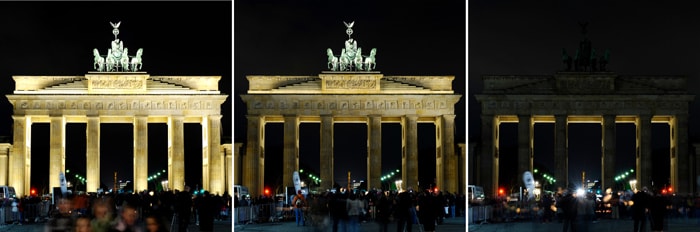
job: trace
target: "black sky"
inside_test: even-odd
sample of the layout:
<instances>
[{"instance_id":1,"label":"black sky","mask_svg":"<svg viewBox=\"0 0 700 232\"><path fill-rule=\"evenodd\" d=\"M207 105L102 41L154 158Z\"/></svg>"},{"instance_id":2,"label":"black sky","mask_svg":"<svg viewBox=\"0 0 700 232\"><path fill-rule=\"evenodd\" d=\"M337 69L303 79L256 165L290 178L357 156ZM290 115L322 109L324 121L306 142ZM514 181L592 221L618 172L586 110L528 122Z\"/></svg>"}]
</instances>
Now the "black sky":
<instances>
[{"instance_id":1,"label":"black sky","mask_svg":"<svg viewBox=\"0 0 700 232\"><path fill-rule=\"evenodd\" d=\"M219 86L221 93L230 96L222 106L222 142L230 142L231 135L232 21L232 2L216 2L0 2L0 94L12 94L14 87L13 75L83 75L92 70L92 49L96 48L104 54L114 38L109 22L121 21L119 37L130 50L144 48L142 69L152 75L203 75L222 76ZM132 126L128 124L101 124L101 182L111 187L114 170L119 172L119 179L131 179L133 175L133 159ZM48 124L34 124L32 136L32 185L40 189L48 183L48 155L49 133ZM201 184L201 138L201 126L187 123L185 129L186 184L194 187ZM72 172L85 173L85 124L68 124L66 130L67 158L66 165ZM167 127L163 124L149 124L149 174L162 170L167 170ZM0 136L12 136L12 106L3 96L0 100Z\"/></svg>"},{"instance_id":2,"label":"black sky","mask_svg":"<svg viewBox=\"0 0 700 232\"><path fill-rule=\"evenodd\" d=\"M453 87L455 93L463 96L455 107L456 143L465 142L465 102L466 14L465 3L461 1L305 1L235 1L234 6L234 115L234 141L245 142L246 136L245 105L238 96L249 88L245 75L317 75L326 69L327 58L325 51L329 47L338 53L347 37L343 21L355 22L352 36L364 50L377 47L377 70L385 75L454 75ZM362 180L366 175L366 124L336 124L334 131L335 181L345 185L348 170L352 170L352 179ZM268 186L280 183L283 133L281 124L268 124L265 141L265 182ZM306 166L315 171L319 171L318 143L319 129L318 124L302 124L300 130L300 166ZM383 174L400 166L401 127L396 124L383 124L383 139ZM435 172L434 167L434 127L420 124L419 129L419 156L426 162L419 171L423 181L432 180Z\"/></svg>"},{"instance_id":3,"label":"black sky","mask_svg":"<svg viewBox=\"0 0 700 232\"><path fill-rule=\"evenodd\" d=\"M572 54L582 38L578 22L589 22L587 29L593 48L599 51L607 49L611 51L609 70L622 75L682 75L688 77L688 89L691 94L699 94L700 55L700 17L692 6L686 3L675 3L663 4L640 1L495 1L477 0L471 1L468 7L468 33L469 115L468 132L470 141L480 142L480 106L473 95L481 92L483 75L552 75L563 68L560 58L562 47ZM570 126L569 152L576 160L570 161L570 179L580 179L580 171L585 168L587 178L598 179L600 175L600 126L588 124ZM626 124L618 124L617 171L634 165L634 127ZM542 163L553 166L547 157L553 157L551 135L542 135L552 130L552 126L541 125L536 127L535 163ZM668 155L668 127L654 123L652 147L656 156ZM698 142L700 103L696 102L691 103L689 123L689 142ZM516 146L511 152L517 153L517 136L512 134L514 141L506 141L507 146ZM669 159L662 159L655 163L664 162L661 166L667 166ZM506 130L516 133L517 129L506 126Z\"/></svg>"}]
</instances>

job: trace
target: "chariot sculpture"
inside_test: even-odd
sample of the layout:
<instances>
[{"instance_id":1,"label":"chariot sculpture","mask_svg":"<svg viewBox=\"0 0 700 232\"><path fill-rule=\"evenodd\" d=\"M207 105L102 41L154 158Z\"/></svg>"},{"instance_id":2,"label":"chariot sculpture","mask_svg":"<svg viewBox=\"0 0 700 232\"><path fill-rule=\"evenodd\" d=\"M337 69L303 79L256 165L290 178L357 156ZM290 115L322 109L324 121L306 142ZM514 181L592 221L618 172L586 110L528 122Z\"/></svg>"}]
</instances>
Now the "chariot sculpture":
<instances>
[{"instance_id":1,"label":"chariot sculpture","mask_svg":"<svg viewBox=\"0 0 700 232\"><path fill-rule=\"evenodd\" d=\"M99 72L135 72L142 69L142 59L143 49L139 48L134 56L128 54L128 48L124 48L123 41L117 38L119 31L118 26L119 28L121 22L115 23L109 22L113 28L112 32L116 38L111 42L111 46L107 51L105 56L100 55L98 48L93 49L94 61L93 68Z\"/></svg>"},{"instance_id":2,"label":"chariot sculpture","mask_svg":"<svg viewBox=\"0 0 700 232\"><path fill-rule=\"evenodd\" d=\"M334 71L370 71L376 68L376 48L371 49L369 56L362 55L362 48L357 46L357 41L350 37L353 32L352 27L354 25L354 21L350 23L343 22L347 28L345 33L348 34L348 40L345 41L344 48L341 49L340 56L335 56L331 48L327 49L328 62L327 66L329 70Z\"/></svg>"}]
</instances>

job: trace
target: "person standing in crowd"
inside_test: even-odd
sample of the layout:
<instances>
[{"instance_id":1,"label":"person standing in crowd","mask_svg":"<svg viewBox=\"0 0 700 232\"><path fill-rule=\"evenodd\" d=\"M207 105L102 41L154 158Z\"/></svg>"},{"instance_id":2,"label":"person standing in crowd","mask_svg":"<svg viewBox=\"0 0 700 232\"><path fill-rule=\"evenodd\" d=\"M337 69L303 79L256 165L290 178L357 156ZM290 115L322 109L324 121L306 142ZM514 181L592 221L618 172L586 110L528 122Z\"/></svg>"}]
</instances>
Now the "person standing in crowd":
<instances>
[{"instance_id":1,"label":"person standing in crowd","mask_svg":"<svg viewBox=\"0 0 700 232\"><path fill-rule=\"evenodd\" d=\"M349 197L346 201L346 206L349 224L348 225L348 231L353 232L358 232L359 230L359 218L361 213L362 215L363 206L362 202L358 198L357 194L351 193L349 193Z\"/></svg>"},{"instance_id":2,"label":"person standing in crowd","mask_svg":"<svg viewBox=\"0 0 700 232\"><path fill-rule=\"evenodd\" d=\"M19 200L18 198L10 198L12 199L11 206L12 207L11 209L13 221L16 224L22 225L22 219L19 210L20 205Z\"/></svg>"},{"instance_id":3,"label":"person standing in crowd","mask_svg":"<svg viewBox=\"0 0 700 232\"><path fill-rule=\"evenodd\" d=\"M419 220L422 225L425 232L435 231L435 225L440 211L444 211L443 204L440 203L440 199L437 197L438 193L435 193L434 197L429 190L423 190L425 191L421 194L419 196L416 208L417 212L419 216Z\"/></svg>"},{"instance_id":4,"label":"person standing in crowd","mask_svg":"<svg viewBox=\"0 0 700 232\"><path fill-rule=\"evenodd\" d=\"M110 228L109 232L142 232L144 231L141 225L138 224L138 208L135 206L127 202L122 205L121 210L120 216L116 219L116 223Z\"/></svg>"},{"instance_id":5,"label":"person standing in crowd","mask_svg":"<svg viewBox=\"0 0 700 232\"><path fill-rule=\"evenodd\" d=\"M632 215L634 222L634 232L645 232L646 216L646 212L648 207L649 201L648 189L645 187L643 187L643 190L635 193L632 198L633 205L632 206Z\"/></svg>"},{"instance_id":6,"label":"person standing in crowd","mask_svg":"<svg viewBox=\"0 0 700 232\"><path fill-rule=\"evenodd\" d=\"M193 202L192 201L192 197L189 190L190 190L189 186L185 186L184 190L181 192L176 192L176 207L178 226L178 231L182 231L182 232L186 231L189 225Z\"/></svg>"},{"instance_id":7,"label":"person standing in crowd","mask_svg":"<svg viewBox=\"0 0 700 232\"><path fill-rule=\"evenodd\" d=\"M544 194L541 200L541 207L542 207L544 211L542 219L542 223L549 223L552 221L553 213L554 213L551 208L553 203L552 196L549 194Z\"/></svg>"},{"instance_id":8,"label":"person standing in crowd","mask_svg":"<svg viewBox=\"0 0 700 232\"><path fill-rule=\"evenodd\" d=\"M90 218L87 216L86 216L82 215L84 216L80 216L76 219L75 226L75 232L92 232L90 225Z\"/></svg>"},{"instance_id":9,"label":"person standing in crowd","mask_svg":"<svg viewBox=\"0 0 700 232\"><path fill-rule=\"evenodd\" d=\"M297 193L293 199L292 202L294 209L295 216L296 220L296 225L299 226L304 226L305 222L303 216L303 208L307 203L305 198L303 195L301 190L298 190Z\"/></svg>"},{"instance_id":10,"label":"person standing in crowd","mask_svg":"<svg viewBox=\"0 0 700 232\"><path fill-rule=\"evenodd\" d=\"M333 196L331 200L331 207L330 211L333 222L333 232L338 232L340 227L340 231L345 232L347 228L347 219L348 217L346 209L346 198L344 193L339 189Z\"/></svg>"},{"instance_id":11,"label":"person standing in crowd","mask_svg":"<svg viewBox=\"0 0 700 232\"><path fill-rule=\"evenodd\" d=\"M447 196L447 200L449 208L451 218L455 218L456 216L456 193L454 194L452 194L448 192L446 192Z\"/></svg>"},{"instance_id":12,"label":"person standing in crowd","mask_svg":"<svg viewBox=\"0 0 700 232\"><path fill-rule=\"evenodd\" d=\"M145 223L146 221L146 228L148 232L168 232L168 230L165 224L163 221L162 217L159 216L155 214L151 214L146 217Z\"/></svg>"},{"instance_id":13,"label":"person standing in crowd","mask_svg":"<svg viewBox=\"0 0 700 232\"><path fill-rule=\"evenodd\" d=\"M578 198L574 197L573 188L570 188L564 191L562 194L561 200L557 201L557 208L562 210L563 222L563 232L567 232L570 227L572 231L575 231L575 223L577 215L577 199Z\"/></svg>"},{"instance_id":14,"label":"person standing in crowd","mask_svg":"<svg viewBox=\"0 0 700 232\"><path fill-rule=\"evenodd\" d=\"M70 199L64 198L58 199L57 208L58 210L45 225L45 232L62 232L74 230L74 220L71 214L71 209L72 203Z\"/></svg>"},{"instance_id":15,"label":"person standing in crowd","mask_svg":"<svg viewBox=\"0 0 700 232\"><path fill-rule=\"evenodd\" d=\"M667 206L672 203L664 196L663 196L659 190L654 190L654 195L650 199L648 206L650 212L651 218L650 222L652 231L664 231L664 219L666 215L667 210Z\"/></svg>"},{"instance_id":16,"label":"person standing in crowd","mask_svg":"<svg viewBox=\"0 0 700 232\"><path fill-rule=\"evenodd\" d=\"M388 232L388 228L389 218L392 212L392 205L391 201L387 198L386 194L381 191L377 192L378 198L376 204L376 220L379 225L379 232Z\"/></svg>"},{"instance_id":17,"label":"person standing in crowd","mask_svg":"<svg viewBox=\"0 0 700 232\"><path fill-rule=\"evenodd\" d=\"M112 210L113 201L109 198L101 198L99 199L95 199L92 210L93 218L90 223L91 231L94 232L105 232L109 231L110 225L113 219L113 215Z\"/></svg>"},{"instance_id":18,"label":"person standing in crowd","mask_svg":"<svg viewBox=\"0 0 700 232\"><path fill-rule=\"evenodd\" d=\"M213 231L213 227L214 217L219 211L217 208L217 203L213 196L211 196L209 192L205 191L200 202L199 207L197 210L199 214L199 227L200 231Z\"/></svg>"},{"instance_id":19,"label":"person standing in crowd","mask_svg":"<svg viewBox=\"0 0 700 232\"><path fill-rule=\"evenodd\" d=\"M398 194L395 206L394 216L397 221L397 232L403 232L405 227L407 232L412 232L412 218L411 209L413 206L413 190L410 186L407 191L402 192Z\"/></svg>"}]
</instances>

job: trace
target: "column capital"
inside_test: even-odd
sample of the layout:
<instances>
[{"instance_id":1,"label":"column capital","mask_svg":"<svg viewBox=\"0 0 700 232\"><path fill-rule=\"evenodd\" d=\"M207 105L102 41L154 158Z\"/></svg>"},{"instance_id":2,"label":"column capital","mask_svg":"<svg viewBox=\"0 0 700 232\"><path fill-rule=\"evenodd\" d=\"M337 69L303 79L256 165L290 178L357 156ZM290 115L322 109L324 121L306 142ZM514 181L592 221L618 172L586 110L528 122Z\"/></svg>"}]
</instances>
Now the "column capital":
<instances>
[{"instance_id":1,"label":"column capital","mask_svg":"<svg viewBox=\"0 0 700 232\"><path fill-rule=\"evenodd\" d=\"M410 115L404 115L404 119L405 118L409 120L413 120L414 121L418 119L418 115L412 114Z\"/></svg>"},{"instance_id":2,"label":"column capital","mask_svg":"<svg viewBox=\"0 0 700 232\"><path fill-rule=\"evenodd\" d=\"M222 117L222 115L208 115L207 117L210 119L216 120L220 120Z\"/></svg>"},{"instance_id":3,"label":"column capital","mask_svg":"<svg viewBox=\"0 0 700 232\"><path fill-rule=\"evenodd\" d=\"M441 114L442 118L447 119L454 120L456 116L455 114L443 114L442 116Z\"/></svg>"}]
</instances>

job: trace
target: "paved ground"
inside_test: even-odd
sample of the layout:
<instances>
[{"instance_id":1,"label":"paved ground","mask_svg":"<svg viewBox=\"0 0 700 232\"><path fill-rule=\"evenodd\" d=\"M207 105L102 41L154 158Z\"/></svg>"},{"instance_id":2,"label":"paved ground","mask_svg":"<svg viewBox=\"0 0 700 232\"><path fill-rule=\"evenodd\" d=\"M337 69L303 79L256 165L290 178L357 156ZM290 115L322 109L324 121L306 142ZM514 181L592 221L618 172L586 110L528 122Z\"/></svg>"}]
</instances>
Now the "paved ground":
<instances>
[{"instance_id":1,"label":"paved ground","mask_svg":"<svg viewBox=\"0 0 700 232\"><path fill-rule=\"evenodd\" d=\"M332 231L330 227L324 230L316 230L311 226L296 226L295 221L284 221L282 222L256 224L238 225L233 226L235 231L265 231L288 232L299 232L322 231ZM456 218L447 218L442 225L436 226L436 231L445 232L464 232L466 229L465 217L458 217ZM366 222L360 224L360 231L378 231L378 224L374 222ZM388 231L396 231L396 223L390 223L388 227ZM414 225L413 231L419 231Z\"/></svg>"},{"instance_id":2,"label":"paved ground","mask_svg":"<svg viewBox=\"0 0 700 232\"><path fill-rule=\"evenodd\" d=\"M31 232L44 231L45 223L31 223L33 224L13 225L0 225L0 232L8 231L15 232ZM221 231L225 232L226 231L232 231L232 225L230 220L228 221L214 221L214 231L218 232ZM188 229L189 232L199 232L198 226L194 224L190 224L190 226ZM178 230L172 230L174 232Z\"/></svg>"},{"instance_id":3,"label":"paved ground","mask_svg":"<svg viewBox=\"0 0 700 232\"><path fill-rule=\"evenodd\" d=\"M522 232L560 232L563 228L563 224L555 222L546 224L529 222L507 222L507 223L473 224L468 225L468 231L483 232ZM585 227L577 232L597 231L614 231L618 232L625 231L633 231L633 221L630 219L620 219L616 220L608 219L601 219L596 223L591 223L587 225L588 227L586 231ZM696 219L691 219L687 220L683 219L667 219L664 231L669 231L673 232L678 231L700 231L700 221ZM646 231L651 231L647 221Z\"/></svg>"}]
</instances>

